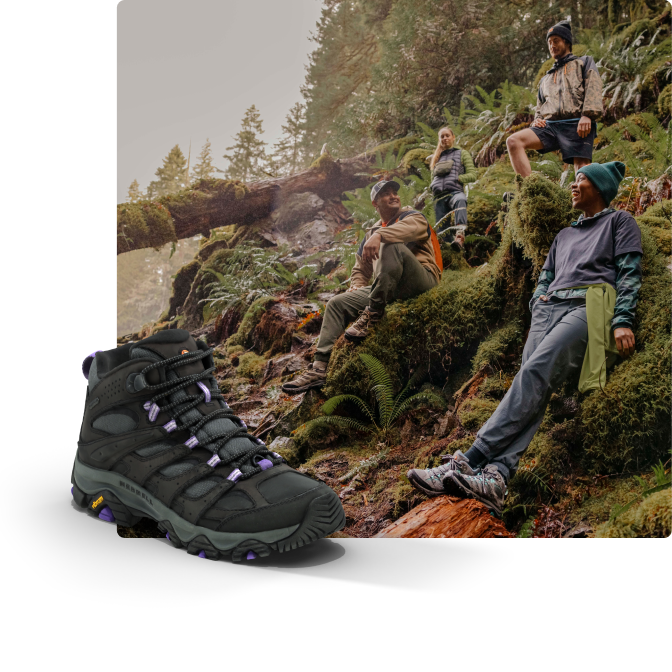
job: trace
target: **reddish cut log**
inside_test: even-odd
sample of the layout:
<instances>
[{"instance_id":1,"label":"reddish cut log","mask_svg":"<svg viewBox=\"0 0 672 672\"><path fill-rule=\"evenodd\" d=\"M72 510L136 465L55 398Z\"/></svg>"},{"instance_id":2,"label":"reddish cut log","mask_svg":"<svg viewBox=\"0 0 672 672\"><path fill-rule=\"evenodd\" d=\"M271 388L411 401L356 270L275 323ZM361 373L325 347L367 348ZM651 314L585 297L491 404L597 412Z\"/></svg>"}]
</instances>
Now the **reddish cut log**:
<instances>
[{"instance_id":1,"label":"reddish cut log","mask_svg":"<svg viewBox=\"0 0 672 672\"><path fill-rule=\"evenodd\" d=\"M501 521L491 515L485 505L472 499L461 499L445 496L441 496L427 501L418 506L376 535L375 538L504 538L514 537L504 526Z\"/></svg>"}]
</instances>

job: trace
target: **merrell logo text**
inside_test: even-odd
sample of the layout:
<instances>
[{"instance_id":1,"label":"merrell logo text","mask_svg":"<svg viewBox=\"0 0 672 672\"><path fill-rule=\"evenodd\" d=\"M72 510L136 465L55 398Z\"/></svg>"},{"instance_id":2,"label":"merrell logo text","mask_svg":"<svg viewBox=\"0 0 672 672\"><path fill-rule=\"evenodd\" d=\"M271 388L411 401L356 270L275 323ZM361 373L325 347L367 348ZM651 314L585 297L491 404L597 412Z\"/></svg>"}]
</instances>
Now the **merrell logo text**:
<instances>
[{"instance_id":1,"label":"merrell logo text","mask_svg":"<svg viewBox=\"0 0 672 672\"><path fill-rule=\"evenodd\" d=\"M149 502L153 506L153 502L149 496L139 490L136 490L133 486L121 480L119 482L120 486L125 488L133 494L135 494Z\"/></svg>"}]
</instances>

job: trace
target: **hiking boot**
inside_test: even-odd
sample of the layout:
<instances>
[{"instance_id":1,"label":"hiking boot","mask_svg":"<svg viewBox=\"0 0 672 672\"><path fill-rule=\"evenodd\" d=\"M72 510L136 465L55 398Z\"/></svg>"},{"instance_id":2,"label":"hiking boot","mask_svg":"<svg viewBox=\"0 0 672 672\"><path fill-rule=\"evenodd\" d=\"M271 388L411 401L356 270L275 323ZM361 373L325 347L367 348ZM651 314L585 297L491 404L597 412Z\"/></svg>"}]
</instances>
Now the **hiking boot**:
<instances>
[{"instance_id":1,"label":"hiking boot","mask_svg":"<svg viewBox=\"0 0 672 672\"><path fill-rule=\"evenodd\" d=\"M196 342L186 330L165 330L143 340L86 357L82 368L88 383L85 411L71 480L74 502L103 520L133 527L143 516L156 522L175 547L186 547L188 553L215 560L227 554L235 561L267 556L271 550L282 552L302 546L343 528L346 519L339 498L330 488L290 468L278 454L270 451L261 440L247 433L245 423L236 417L224 401L213 375L215 368L211 349L201 341Z\"/></svg>"},{"instance_id":2,"label":"hiking boot","mask_svg":"<svg viewBox=\"0 0 672 672\"><path fill-rule=\"evenodd\" d=\"M464 251L464 235L461 235L458 233L455 238L450 244L452 250L456 252L460 252Z\"/></svg>"},{"instance_id":3,"label":"hiking boot","mask_svg":"<svg viewBox=\"0 0 672 672\"><path fill-rule=\"evenodd\" d=\"M283 384L281 388L286 394L293 395L301 393L313 388L321 388L325 385L326 379L326 363L324 363L324 369L315 367L322 363L314 362L312 366L296 378Z\"/></svg>"},{"instance_id":4,"label":"hiking boot","mask_svg":"<svg viewBox=\"0 0 672 672\"><path fill-rule=\"evenodd\" d=\"M447 494L463 498L473 498L483 503L490 508L492 513L501 518L507 486L499 470L494 465L488 464L478 473L467 474L456 470L449 471L444 478L443 485Z\"/></svg>"},{"instance_id":5,"label":"hiking boot","mask_svg":"<svg viewBox=\"0 0 672 672\"><path fill-rule=\"evenodd\" d=\"M368 336L370 329L382 319L384 315L384 310L374 311L368 306L361 313L358 318L345 332L345 338L351 341L358 342L364 339Z\"/></svg>"},{"instance_id":6,"label":"hiking boot","mask_svg":"<svg viewBox=\"0 0 672 672\"><path fill-rule=\"evenodd\" d=\"M434 496L446 494L443 481L449 471L456 470L469 475L475 474L468 461L461 451L458 450L454 455L447 455L441 456L443 463L437 467L425 470L416 469L412 469L407 472L407 476L412 486L430 496Z\"/></svg>"}]
</instances>

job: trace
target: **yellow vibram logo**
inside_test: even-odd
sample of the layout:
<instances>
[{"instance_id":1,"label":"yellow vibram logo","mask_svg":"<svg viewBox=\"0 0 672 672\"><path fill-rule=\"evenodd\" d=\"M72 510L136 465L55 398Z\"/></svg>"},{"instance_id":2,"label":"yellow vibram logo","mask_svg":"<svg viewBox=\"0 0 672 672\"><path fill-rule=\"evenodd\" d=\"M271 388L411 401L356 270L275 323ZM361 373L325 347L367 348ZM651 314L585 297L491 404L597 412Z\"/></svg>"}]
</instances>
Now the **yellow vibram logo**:
<instances>
[{"instance_id":1,"label":"yellow vibram logo","mask_svg":"<svg viewBox=\"0 0 672 672\"><path fill-rule=\"evenodd\" d=\"M93 510L94 509L99 505L99 504L103 502L103 496L101 496L91 504Z\"/></svg>"}]
</instances>

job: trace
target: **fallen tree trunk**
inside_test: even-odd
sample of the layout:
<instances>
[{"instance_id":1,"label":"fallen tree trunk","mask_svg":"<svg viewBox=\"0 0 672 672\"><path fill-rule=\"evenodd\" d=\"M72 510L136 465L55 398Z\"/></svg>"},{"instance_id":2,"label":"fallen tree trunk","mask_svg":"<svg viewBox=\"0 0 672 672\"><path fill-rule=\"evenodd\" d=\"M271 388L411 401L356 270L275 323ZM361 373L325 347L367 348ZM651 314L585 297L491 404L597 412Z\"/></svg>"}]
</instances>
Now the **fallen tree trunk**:
<instances>
[{"instance_id":1,"label":"fallen tree trunk","mask_svg":"<svg viewBox=\"0 0 672 672\"><path fill-rule=\"evenodd\" d=\"M470 499L459 499L447 496L441 496L427 501L418 506L376 535L375 538L500 538L513 537L500 520L492 516L484 504Z\"/></svg>"},{"instance_id":2,"label":"fallen tree trunk","mask_svg":"<svg viewBox=\"0 0 672 672\"><path fill-rule=\"evenodd\" d=\"M148 247L159 248L167 243L191 237L200 233L206 235L213 228L234 224L246 225L266 217L280 206L288 195L308 192L316 194L324 200L340 197L344 192L365 186L370 183L375 174L372 167L377 151L396 151L403 143L408 144L411 139L406 138L377 148L371 152L347 159L333 159L327 154L322 155L305 171L289 176L264 180L248 184L237 181L212 179L202 180L191 188L173 195L163 197L153 202L145 201L118 204L117 254Z\"/></svg>"}]
</instances>

